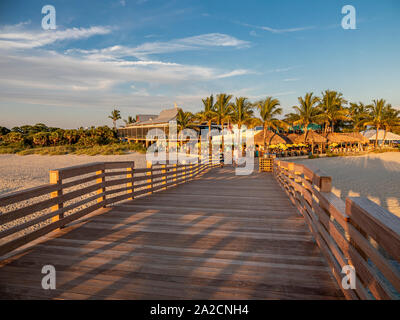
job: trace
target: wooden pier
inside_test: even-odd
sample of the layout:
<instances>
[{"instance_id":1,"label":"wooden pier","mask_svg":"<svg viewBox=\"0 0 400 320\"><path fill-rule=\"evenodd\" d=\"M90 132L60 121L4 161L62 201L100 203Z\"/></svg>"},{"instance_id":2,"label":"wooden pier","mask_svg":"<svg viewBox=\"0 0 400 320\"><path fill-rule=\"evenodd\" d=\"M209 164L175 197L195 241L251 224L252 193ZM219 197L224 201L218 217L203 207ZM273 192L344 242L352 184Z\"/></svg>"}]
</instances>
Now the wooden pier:
<instances>
[{"instance_id":1,"label":"wooden pier","mask_svg":"<svg viewBox=\"0 0 400 320\"><path fill-rule=\"evenodd\" d=\"M255 171L250 176L236 176L232 167L218 168L213 164L186 165L139 169L128 163L110 164L98 164L57 171L57 179L47 186L0 197L0 205L6 206L27 196L27 191L32 196L52 190L53 198L39 201L53 207L48 215L53 221L25 235L13 236L12 231L0 231L0 238L9 239L0 244L0 298L5 299L320 299L369 298L358 294L356 290L343 290L332 264L318 234L293 200L284 190L291 194L292 190L283 183L285 171L288 176L293 168L286 168L282 162L275 164L275 174ZM78 177L81 184L90 180L90 176L80 177L95 172L97 177L95 187L85 187L87 192L96 190L96 196L88 196L88 202L95 200L95 204L67 215L68 210L76 208L64 203L74 191L76 196L82 194L74 190L65 194L63 185L72 186L71 177ZM56 271L56 290L44 290L41 285L43 265L53 265ZM327 179L315 173L307 185L314 185L323 193ZM45 206L40 204L35 207L16 209L18 218ZM379 279L375 280L372 273L371 283L378 293L382 293ZM107 178L119 174L128 175L114 183ZM0 223L10 222L9 212L0 216ZM390 269L394 285L398 286L397 271ZM367 294L369 286L362 286L362 294ZM17 234L23 227L11 226ZM382 294L380 298L394 297ZM123 195L111 196L124 191ZM117 189L106 189L116 185ZM299 181L300 175L292 181Z\"/></svg>"}]
</instances>

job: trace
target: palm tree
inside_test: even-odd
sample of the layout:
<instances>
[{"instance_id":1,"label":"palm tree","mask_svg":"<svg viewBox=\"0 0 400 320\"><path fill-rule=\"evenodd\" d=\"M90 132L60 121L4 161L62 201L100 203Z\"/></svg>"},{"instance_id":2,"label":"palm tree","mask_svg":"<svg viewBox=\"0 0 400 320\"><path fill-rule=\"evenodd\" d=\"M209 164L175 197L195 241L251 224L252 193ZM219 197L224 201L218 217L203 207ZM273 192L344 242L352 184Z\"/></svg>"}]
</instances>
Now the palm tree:
<instances>
[{"instance_id":1,"label":"palm tree","mask_svg":"<svg viewBox=\"0 0 400 320\"><path fill-rule=\"evenodd\" d=\"M124 121L126 125L132 124L136 122L135 118L131 116L127 116L129 117L125 120Z\"/></svg>"},{"instance_id":2,"label":"palm tree","mask_svg":"<svg viewBox=\"0 0 400 320\"><path fill-rule=\"evenodd\" d=\"M116 109L114 109L111 113L111 115L107 117L109 118L113 121L113 125L115 131L116 129L116 122L121 119L120 111Z\"/></svg>"},{"instance_id":3,"label":"palm tree","mask_svg":"<svg viewBox=\"0 0 400 320\"><path fill-rule=\"evenodd\" d=\"M217 95L216 100L215 107L215 111L216 115L215 118L217 122L221 127L222 131L224 130L225 122L229 121L231 119L232 115L232 106L230 102L231 98L232 100L232 95L228 95L224 93L222 93ZM222 142L221 140L222 146L222 152L224 152L224 136L222 133Z\"/></svg>"},{"instance_id":4,"label":"palm tree","mask_svg":"<svg viewBox=\"0 0 400 320\"><path fill-rule=\"evenodd\" d=\"M267 97L266 99L258 102L256 104L258 110L263 124L264 144L264 150L268 149L267 148L267 133L270 128L277 129L284 123L275 117L282 114L282 108L280 108L280 101L271 97Z\"/></svg>"},{"instance_id":5,"label":"palm tree","mask_svg":"<svg viewBox=\"0 0 400 320\"><path fill-rule=\"evenodd\" d=\"M239 97L235 99L235 103L232 104L232 114L231 118L234 123L238 125L238 128L240 132L242 125L251 125L254 119L254 112L250 103L245 97Z\"/></svg>"},{"instance_id":6,"label":"palm tree","mask_svg":"<svg viewBox=\"0 0 400 320\"><path fill-rule=\"evenodd\" d=\"M385 108L383 114L383 121L382 125L384 129L383 145L385 142L387 132L391 130L391 128L400 124L400 110L397 110L393 108L389 103Z\"/></svg>"},{"instance_id":7,"label":"palm tree","mask_svg":"<svg viewBox=\"0 0 400 320\"><path fill-rule=\"evenodd\" d=\"M386 102L383 98L378 100L373 100L373 104L369 106L370 113L369 114L368 119L365 123L364 121L364 126L368 126L369 125L375 127L376 131L375 148L378 146L378 137L379 129L383 126L384 122L384 113L386 106Z\"/></svg>"},{"instance_id":8,"label":"palm tree","mask_svg":"<svg viewBox=\"0 0 400 320\"><path fill-rule=\"evenodd\" d=\"M212 146L211 143L211 128L212 122L216 120L216 115L213 95L210 96L205 99L202 99L204 110L197 113L196 117L200 123L207 122L208 128L208 133L209 151L209 155L211 155Z\"/></svg>"},{"instance_id":9,"label":"palm tree","mask_svg":"<svg viewBox=\"0 0 400 320\"><path fill-rule=\"evenodd\" d=\"M322 99L318 107L320 112L315 119L320 122L324 123L324 133L326 134L328 130L330 124L331 124L332 132L334 132L334 126L337 120L348 120L347 114L347 110L343 109L343 104L347 103L347 101L343 99L342 94L335 91L326 90L322 94Z\"/></svg>"},{"instance_id":10,"label":"palm tree","mask_svg":"<svg viewBox=\"0 0 400 320\"><path fill-rule=\"evenodd\" d=\"M178 135L182 130L183 130L187 128L195 128L194 122L196 118L191 112L185 112L180 108L179 107L176 120L177 124Z\"/></svg>"},{"instance_id":11,"label":"palm tree","mask_svg":"<svg viewBox=\"0 0 400 320\"><path fill-rule=\"evenodd\" d=\"M353 125L353 130L357 132L359 132L360 129L368 119L368 108L371 106L367 106L363 103L361 102L357 103L350 103L350 105L348 113L350 118Z\"/></svg>"},{"instance_id":12,"label":"palm tree","mask_svg":"<svg viewBox=\"0 0 400 320\"><path fill-rule=\"evenodd\" d=\"M304 98L298 96L299 106L293 106L297 114L299 119L293 122L296 125L301 123L304 127L305 136L305 142L306 140L308 129L308 125L314 122L316 119L319 111L316 105L320 102L319 98L313 95L313 93L307 93Z\"/></svg>"}]
</instances>

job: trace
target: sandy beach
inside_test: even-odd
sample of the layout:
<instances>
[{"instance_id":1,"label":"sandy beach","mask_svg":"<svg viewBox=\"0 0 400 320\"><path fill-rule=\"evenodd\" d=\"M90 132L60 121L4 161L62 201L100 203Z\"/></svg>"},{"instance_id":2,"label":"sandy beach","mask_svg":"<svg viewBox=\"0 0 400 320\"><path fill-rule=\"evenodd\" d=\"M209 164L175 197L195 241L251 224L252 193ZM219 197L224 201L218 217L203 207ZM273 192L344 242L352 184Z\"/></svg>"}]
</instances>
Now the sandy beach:
<instances>
[{"instance_id":1,"label":"sandy beach","mask_svg":"<svg viewBox=\"0 0 400 320\"><path fill-rule=\"evenodd\" d=\"M344 199L349 196L360 196L365 197L378 204L400 217L400 153L392 152L394 153L371 154L363 156L347 157L340 157L316 159L307 159L295 161L306 165L311 164L319 168L332 177L333 193Z\"/></svg>"},{"instance_id":2,"label":"sandy beach","mask_svg":"<svg viewBox=\"0 0 400 320\"><path fill-rule=\"evenodd\" d=\"M297 160L300 163L316 166L333 177L333 192L344 200L348 196L361 196L366 197L399 216L400 216L400 153L384 153L382 154L372 154L364 156ZM98 161L135 161L137 167L145 167L145 154L134 153L129 155L117 156L92 156L70 155L52 156L30 155L26 156L10 155L0 155L0 194L28 188L48 183L49 179L49 170Z\"/></svg>"},{"instance_id":3,"label":"sandy beach","mask_svg":"<svg viewBox=\"0 0 400 320\"><path fill-rule=\"evenodd\" d=\"M145 154L135 153L127 155L94 156L76 155L68 155L50 156L34 155L20 156L12 154L5 154L0 155L0 194L20 190L37 186L44 184L49 183L49 170L61 168L94 162L113 161L135 161L135 167L145 167Z\"/></svg>"}]
</instances>

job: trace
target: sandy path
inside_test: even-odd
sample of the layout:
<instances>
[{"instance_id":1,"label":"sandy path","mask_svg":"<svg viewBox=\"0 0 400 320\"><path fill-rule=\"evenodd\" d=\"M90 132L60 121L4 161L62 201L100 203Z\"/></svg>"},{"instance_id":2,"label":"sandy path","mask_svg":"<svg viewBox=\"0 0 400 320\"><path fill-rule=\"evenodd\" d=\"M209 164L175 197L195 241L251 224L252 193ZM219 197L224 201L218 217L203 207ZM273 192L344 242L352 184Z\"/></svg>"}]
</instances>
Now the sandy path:
<instances>
[{"instance_id":1,"label":"sandy path","mask_svg":"<svg viewBox=\"0 0 400 320\"><path fill-rule=\"evenodd\" d=\"M114 156L105 156L67 155L51 156L33 155L21 156L8 154L0 155L0 194L19 190L45 184L49 182L49 170L93 162L112 161L135 161L135 166L140 167L145 167L145 154L133 153L128 155Z\"/></svg>"},{"instance_id":2,"label":"sandy path","mask_svg":"<svg viewBox=\"0 0 400 320\"><path fill-rule=\"evenodd\" d=\"M349 196L359 196L366 197L380 205L400 217L400 153L392 152L394 153L372 154L363 156L349 157L342 157L315 159L307 159L295 161L306 165L311 163L332 176L333 182L333 193L344 199Z\"/></svg>"}]
</instances>

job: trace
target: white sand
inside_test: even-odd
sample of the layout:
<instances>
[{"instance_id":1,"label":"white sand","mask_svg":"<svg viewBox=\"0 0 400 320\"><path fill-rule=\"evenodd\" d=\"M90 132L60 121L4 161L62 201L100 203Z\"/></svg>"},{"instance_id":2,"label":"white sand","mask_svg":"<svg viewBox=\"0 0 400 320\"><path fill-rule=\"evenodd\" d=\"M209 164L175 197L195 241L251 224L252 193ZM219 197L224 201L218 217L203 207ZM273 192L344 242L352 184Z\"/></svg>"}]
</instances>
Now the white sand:
<instances>
[{"instance_id":1,"label":"white sand","mask_svg":"<svg viewBox=\"0 0 400 320\"><path fill-rule=\"evenodd\" d=\"M44 184L49 183L49 170L72 166L86 163L108 161L135 161L135 166L140 168L145 167L145 154L135 153L127 155L96 156L74 155L44 156L40 155L29 155L25 156L11 155L0 155L0 194L20 190L37 186Z\"/></svg>"},{"instance_id":2,"label":"white sand","mask_svg":"<svg viewBox=\"0 0 400 320\"><path fill-rule=\"evenodd\" d=\"M400 153L392 152L394 153L371 154L363 156L347 157L341 157L297 160L296 162L304 164L311 164L319 168L332 177L333 193L344 199L349 196L358 196L365 197L378 204L400 217Z\"/></svg>"}]
</instances>

